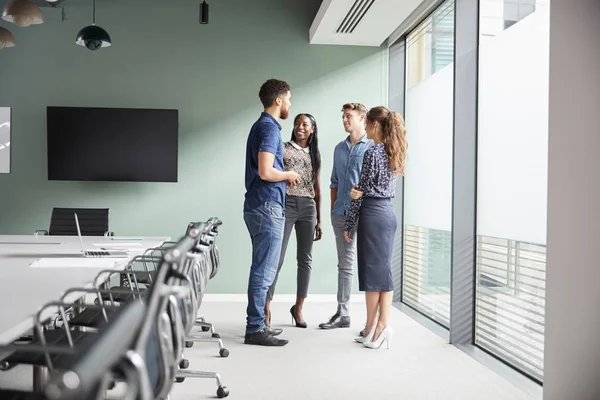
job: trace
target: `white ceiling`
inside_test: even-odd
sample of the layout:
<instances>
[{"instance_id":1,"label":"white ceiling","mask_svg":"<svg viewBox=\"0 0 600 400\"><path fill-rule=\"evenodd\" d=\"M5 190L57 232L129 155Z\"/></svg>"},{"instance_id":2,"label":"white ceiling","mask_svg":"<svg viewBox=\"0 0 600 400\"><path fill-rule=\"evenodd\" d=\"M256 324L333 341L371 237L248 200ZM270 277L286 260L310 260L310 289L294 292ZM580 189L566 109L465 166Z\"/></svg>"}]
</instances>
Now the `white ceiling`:
<instances>
[{"instance_id":1,"label":"white ceiling","mask_svg":"<svg viewBox=\"0 0 600 400\"><path fill-rule=\"evenodd\" d=\"M375 46L380 46L403 21L415 10L422 0L374 0L373 4L352 33L336 33L336 30L357 0L323 0L319 10L310 29L310 44L317 44Z\"/></svg>"}]
</instances>

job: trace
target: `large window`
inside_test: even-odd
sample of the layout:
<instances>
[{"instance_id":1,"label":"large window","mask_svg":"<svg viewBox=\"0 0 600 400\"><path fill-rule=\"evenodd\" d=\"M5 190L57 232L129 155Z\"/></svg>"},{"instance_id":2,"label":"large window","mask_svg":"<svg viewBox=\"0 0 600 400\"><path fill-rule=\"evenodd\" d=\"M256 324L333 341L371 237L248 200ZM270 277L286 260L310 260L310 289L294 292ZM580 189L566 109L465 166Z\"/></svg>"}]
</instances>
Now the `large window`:
<instances>
[{"instance_id":1,"label":"large window","mask_svg":"<svg viewBox=\"0 0 600 400\"><path fill-rule=\"evenodd\" d=\"M541 2L537 0L480 0L480 34L486 36L494 36L509 28L513 25L535 12L537 3Z\"/></svg>"},{"instance_id":2,"label":"large window","mask_svg":"<svg viewBox=\"0 0 600 400\"><path fill-rule=\"evenodd\" d=\"M402 197L403 236L394 255L394 277L402 280L401 301L448 329L450 341L458 345L475 345L538 381L543 382L545 315L549 57L549 0L474 0L462 2L456 10L454 0L446 0L410 32L390 47L390 105L404 111L409 145Z\"/></svg>"},{"instance_id":3,"label":"large window","mask_svg":"<svg viewBox=\"0 0 600 400\"><path fill-rule=\"evenodd\" d=\"M477 230L475 343L495 355L540 381L543 377L543 351L544 333L547 170L549 49L549 0L480 0L479 84L478 103Z\"/></svg>"},{"instance_id":4,"label":"large window","mask_svg":"<svg viewBox=\"0 0 600 400\"><path fill-rule=\"evenodd\" d=\"M454 1L450 0L445 2L414 30L407 36L407 89L409 89L430 77L452 63L454 56Z\"/></svg>"},{"instance_id":5,"label":"large window","mask_svg":"<svg viewBox=\"0 0 600 400\"><path fill-rule=\"evenodd\" d=\"M450 309L450 259L452 192L453 83L454 37L454 0L447 0L406 37L406 77L405 116L409 146L404 184L404 223L402 301L444 326L449 327Z\"/></svg>"}]
</instances>

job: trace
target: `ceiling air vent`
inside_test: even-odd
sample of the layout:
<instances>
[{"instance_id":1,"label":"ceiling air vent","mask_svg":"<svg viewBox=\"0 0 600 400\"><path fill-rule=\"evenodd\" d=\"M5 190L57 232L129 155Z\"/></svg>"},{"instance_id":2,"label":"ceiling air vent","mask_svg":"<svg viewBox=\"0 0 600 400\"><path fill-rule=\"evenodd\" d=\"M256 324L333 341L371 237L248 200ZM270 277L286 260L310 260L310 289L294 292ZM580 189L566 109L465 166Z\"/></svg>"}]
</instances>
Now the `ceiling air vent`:
<instances>
[{"instance_id":1,"label":"ceiling air vent","mask_svg":"<svg viewBox=\"0 0 600 400\"><path fill-rule=\"evenodd\" d=\"M348 34L353 32L375 1L376 0L355 0L354 3L344 18L341 24L337 27L336 33L344 33Z\"/></svg>"}]
</instances>

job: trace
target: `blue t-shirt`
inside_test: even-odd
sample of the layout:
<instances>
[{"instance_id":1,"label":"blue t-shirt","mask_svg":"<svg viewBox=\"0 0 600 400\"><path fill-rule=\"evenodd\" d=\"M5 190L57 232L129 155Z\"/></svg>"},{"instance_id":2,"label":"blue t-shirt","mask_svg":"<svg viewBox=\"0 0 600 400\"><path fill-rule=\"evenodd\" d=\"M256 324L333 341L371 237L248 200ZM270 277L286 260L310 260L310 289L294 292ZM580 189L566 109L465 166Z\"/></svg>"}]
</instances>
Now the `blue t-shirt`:
<instances>
[{"instance_id":1,"label":"blue t-shirt","mask_svg":"<svg viewBox=\"0 0 600 400\"><path fill-rule=\"evenodd\" d=\"M261 179L258 172L258 152L268 152L275 155L274 164L274 168L280 171L284 171L283 152L283 144L281 136L281 126L273 116L263 111L260 117L253 125L250 131L247 142L246 157L245 184L246 190L244 206L244 213L253 210L263 205L267 202L276 202L285 208L285 203L286 181L278 182L269 182Z\"/></svg>"}]
</instances>

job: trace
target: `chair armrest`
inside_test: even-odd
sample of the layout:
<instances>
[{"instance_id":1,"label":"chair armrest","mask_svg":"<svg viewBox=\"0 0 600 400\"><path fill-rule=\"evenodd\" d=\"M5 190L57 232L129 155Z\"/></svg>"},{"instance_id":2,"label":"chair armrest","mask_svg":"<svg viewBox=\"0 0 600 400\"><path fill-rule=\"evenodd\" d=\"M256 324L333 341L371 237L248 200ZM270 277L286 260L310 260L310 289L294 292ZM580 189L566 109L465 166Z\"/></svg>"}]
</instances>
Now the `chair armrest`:
<instances>
[{"instance_id":1,"label":"chair armrest","mask_svg":"<svg viewBox=\"0 0 600 400\"><path fill-rule=\"evenodd\" d=\"M113 290L111 289L100 289L100 286L111 281L109 280L114 276L126 276L127 281L134 286L128 287L122 287L130 293L136 294L143 293L140 289L140 285L137 281L137 277L140 276L145 277L151 272L136 270L113 270L107 269L99 271L95 278L94 277L93 286L101 290Z\"/></svg>"},{"instance_id":2,"label":"chair armrest","mask_svg":"<svg viewBox=\"0 0 600 400\"><path fill-rule=\"evenodd\" d=\"M0 345L0 351L19 351L37 353L43 353L45 350L51 353L62 354L74 354L74 349L72 348L54 345L44 345L28 343L23 344L15 343L4 344L6 345Z\"/></svg>"},{"instance_id":3,"label":"chair armrest","mask_svg":"<svg viewBox=\"0 0 600 400\"><path fill-rule=\"evenodd\" d=\"M45 236L49 235L49 232L46 230L35 230L34 235L36 236L40 236L38 235L43 234L43 236Z\"/></svg>"},{"instance_id":4,"label":"chair armrest","mask_svg":"<svg viewBox=\"0 0 600 400\"><path fill-rule=\"evenodd\" d=\"M85 299L85 295L90 294L96 295L96 299L98 300L98 304L93 304L94 307L99 305L102 310L109 308L103 304L101 294L106 294L111 295L119 292L117 290L94 288L70 288L63 293L61 297L60 301L66 304L69 304L66 301L66 296L72 293L79 293L81 294L80 298L84 298ZM72 302L72 307L79 307L84 308L88 307L92 308L92 304L86 303L84 301L81 305L76 302ZM111 307L117 307L114 301L111 296ZM128 293L132 293L134 290L130 289L125 291Z\"/></svg>"}]
</instances>

